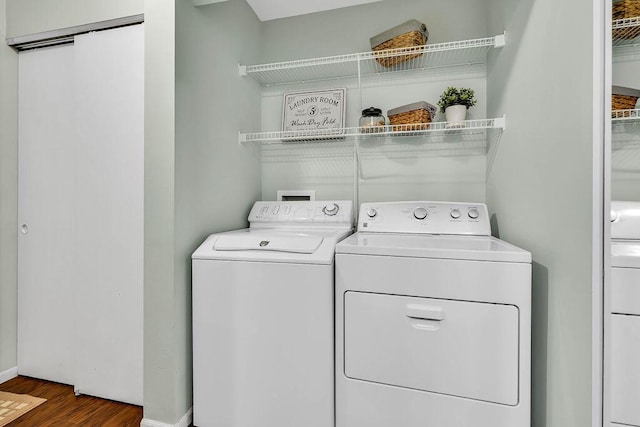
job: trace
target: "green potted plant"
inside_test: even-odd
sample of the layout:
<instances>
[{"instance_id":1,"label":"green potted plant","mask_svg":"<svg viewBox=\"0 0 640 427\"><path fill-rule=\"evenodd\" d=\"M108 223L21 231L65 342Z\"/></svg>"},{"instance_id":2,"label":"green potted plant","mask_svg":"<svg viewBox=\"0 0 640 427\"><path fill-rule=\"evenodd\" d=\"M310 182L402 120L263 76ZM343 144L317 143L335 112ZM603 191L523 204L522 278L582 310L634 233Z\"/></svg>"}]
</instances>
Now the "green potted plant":
<instances>
[{"instance_id":1,"label":"green potted plant","mask_svg":"<svg viewBox=\"0 0 640 427\"><path fill-rule=\"evenodd\" d=\"M473 89L467 88L462 88L448 87L442 94L438 102L441 112L444 113L449 126L461 126L466 117L466 113L468 108L476 105L475 93Z\"/></svg>"}]
</instances>

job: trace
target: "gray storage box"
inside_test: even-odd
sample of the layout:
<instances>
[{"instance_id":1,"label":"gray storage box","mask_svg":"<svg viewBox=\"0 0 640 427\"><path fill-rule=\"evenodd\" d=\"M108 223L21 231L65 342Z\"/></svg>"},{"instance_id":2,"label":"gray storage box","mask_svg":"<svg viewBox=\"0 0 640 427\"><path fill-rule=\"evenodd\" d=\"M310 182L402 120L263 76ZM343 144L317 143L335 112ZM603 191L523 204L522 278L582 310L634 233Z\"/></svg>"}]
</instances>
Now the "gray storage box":
<instances>
[{"instance_id":1,"label":"gray storage box","mask_svg":"<svg viewBox=\"0 0 640 427\"><path fill-rule=\"evenodd\" d=\"M437 111L437 107L424 101L419 101L392 109L387 111L387 117L393 116L410 111L422 109L426 110L430 113L431 119L435 118Z\"/></svg>"},{"instance_id":2,"label":"gray storage box","mask_svg":"<svg viewBox=\"0 0 640 427\"><path fill-rule=\"evenodd\" d=\"M618 86L612 86L612 94L615 95L631 96L633 97L640 98L640 90L626 87Z\"/></svg>"}]
</instances>

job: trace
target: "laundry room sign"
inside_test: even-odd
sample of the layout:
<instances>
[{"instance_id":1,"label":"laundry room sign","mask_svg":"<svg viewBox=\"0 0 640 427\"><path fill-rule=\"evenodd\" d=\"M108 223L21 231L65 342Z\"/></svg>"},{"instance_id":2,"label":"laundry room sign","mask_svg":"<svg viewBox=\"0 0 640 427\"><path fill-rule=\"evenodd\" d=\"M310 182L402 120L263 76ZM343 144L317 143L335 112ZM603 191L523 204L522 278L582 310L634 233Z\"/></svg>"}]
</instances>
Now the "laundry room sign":
<instances>
[{"instance_id":1,"label":"laundry room sign","mask_svg":"<svg viewBox=\"0 0 640 427\"><path fill-rule=\"evenodd\" d=\"M292 137L301 136L307 139L333 137L344 134L346 88L328 90L307 92L285 93L283 103L283 131L293 133Z\"/></svg>"}]
</instances>

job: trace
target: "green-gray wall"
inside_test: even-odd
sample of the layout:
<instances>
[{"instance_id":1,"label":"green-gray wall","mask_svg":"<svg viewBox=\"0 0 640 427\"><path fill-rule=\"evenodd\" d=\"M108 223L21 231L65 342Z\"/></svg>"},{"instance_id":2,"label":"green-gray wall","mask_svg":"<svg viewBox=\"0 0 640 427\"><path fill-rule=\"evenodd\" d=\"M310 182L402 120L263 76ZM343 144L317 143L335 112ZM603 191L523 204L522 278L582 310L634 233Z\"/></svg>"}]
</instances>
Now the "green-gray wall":
<instances>
[{"instance_id":1,"label":"green-gray wall","mask_svg":"<svg viewBox=\"0 0 640 427\"><path fill-rule=\"evenodd\" d=\"M592 302L591 298L592 234L592 152L593 6L581 0L567 0L560 3L554 0L491 0L490 30L507 30L507 44L502 51L491 56L488 74L489 114L507 113L507 127L501 139L487 182L487 202L501 238L531 251L533 256L533 320L532 359L533 427L585 427L591 425L591 346Z\"/></svg>"},{"instance_id":2,"label":"green-gray wall","mask_svg":"<svg viewBox=\"0 0 640 427\"><path fill-rule=\"evenodd\" d=\"M192 404L191 316L191 254L207 235L213 232L245 227L247 214L254 200L260 199L260 153L254 148L240 146L237 141L237 130L247 121L259 124L260 92L256 84L239 77L237 65L241 62L255 62L259 51L256 40L260 40L260 23L244 0L234 0L216 5L195 8L190 0L166 1L150 0L145 3L146 44L145 209L145 350L144 419L174 424L185 414Z\"/></svg>"},{"instance_id":3,"label":"green-gray wall","mask_svg":"<svg viewBox=\"0 0 640 427\"><path fill-rule=\"evenodd\" d=\"M0 372L16 367L17 362L16 351L17 323L17 54L3 42L6 35L6 16L5 0L0 0L0 59Z\"/></svg>"},{"instance_id":4,"label":"green-gray wall","mask_svg":"<svg viewBox=\"0 0 640 427\"><path fill-rule=\"evenodd\" d=\"M264 36L261 43L261 61L264 63L370 51L369 37L412 18L425 23L429 31L429 43L487 37L489 12L487 0L462 0L451 2L428 0L387 0L363 5L263 22ZM433 141L409 141L405 139L389 144L361 142L359 148L358 202L385 200L411 200L422 199L484 202L485 198L485 176L486 154L480 144L474 149L453 151L453 155L434 154ZM478 96L478 105L469 111L470 118L485 118L486 86L484 66L411 73L386 74L383 79L363 78L360 88L356 79L344 79L266 88L263 97L262 126L265 131L281 130L281 109L283 93L294 91L346 87L346 126L357 126L362 108L374 106L382 109L385 115L389 109L421 100L435 104L439 96L448 85L474 88ZM317 144L300 144L294 147L276 145L263 147L262 192L265 199L274 199L278 189L315 189L319 199L354 199L353 149L348 143L317 149Z\"/></svg>"},{"instance_id":5,"label":"green-gray wall","mask_svg":"<svg viewBox=\"0 0 640 427\"><path fill-rule=\"evenodd\" d=\"M174 209L175 187L175 3L171 0L145 0L145 132L144 213L144 385L143 399L145 419L173 423L180 417L185 404L185 397L177 390L183 379L178 377L186 351L179 342L178 335L185 333L178 328L182 324L183 310L176 303L178 291L174 282L175 213Z\"/></svg>"},{"instance_id":6,"label":"green-gray wall","mask_svg":"<svg viewBox=\"0 0 640 427\"><path fill-rule=\"evenodd\" d=\"M410 19L416 19L426 24L429 31L429 43L435 43L486 37L489 12L486 0L443 1L439 0L385 0L379 2L264 22L264 37L260 61L271 62L363 52L370 51L369 37L379 33Z\"/></svg>"}]
</instances>

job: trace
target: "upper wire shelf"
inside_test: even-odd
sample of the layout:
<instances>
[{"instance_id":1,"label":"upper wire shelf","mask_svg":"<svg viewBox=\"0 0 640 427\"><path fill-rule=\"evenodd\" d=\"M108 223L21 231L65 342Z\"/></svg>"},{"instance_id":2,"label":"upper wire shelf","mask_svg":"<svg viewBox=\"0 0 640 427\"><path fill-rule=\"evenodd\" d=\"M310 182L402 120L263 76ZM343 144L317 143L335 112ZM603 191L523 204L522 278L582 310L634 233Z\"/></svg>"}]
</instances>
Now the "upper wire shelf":
<instances>
[{"instance_id":1,"label":"upper wire shelf","mask_svg":"<svg viewBox=\"0 0 640 427\"><path fill-rule=\"evenodd\" d=\"M492 37L427 45L414 47L365 52L334 56L290 61L256 65L239 65L239 72L241 76L251 76L263 86L353 77L391 72L480 64L485 63L488 51L492 48L504 47L506 39L504 34ZM377 60L387 58L386 64L391 66L383 66ZM411 59L405 60L406 57L416 55Z\"/></svg>"},{"instance_id":2,"label":"upper wire shelf","mask_svg":"<svg viewBox=\"0 0 640 427\"><path fill-rule=\"evenodd\" d=\"M640 39L637 38L640 36L640 17L634 17L632 18L627 18L613 21L612 26L612 32L613 46L616 47L640 45Z\"/></svg>"},{"instance_id":3,"label":"upper wire shelf","mask_svg":"<svg viewBox=\"0 0 640 427\"><path fill-rule=\"evenodd\" d=\"M361 128L357 127L340 128L327 130L282 131L278 132L239 133L239 143L271 143L269 144L312 142L359 138L363 140L373 138L448 135L462 135L477 132L483 132L490 129L504 130L506 121L504 117L490 119L468 120L453 125L446 122L431 122L426 129L418 129L421 125L414 124L387 126L376 132L362 133Z\"/></svg>"}]
</instances>

